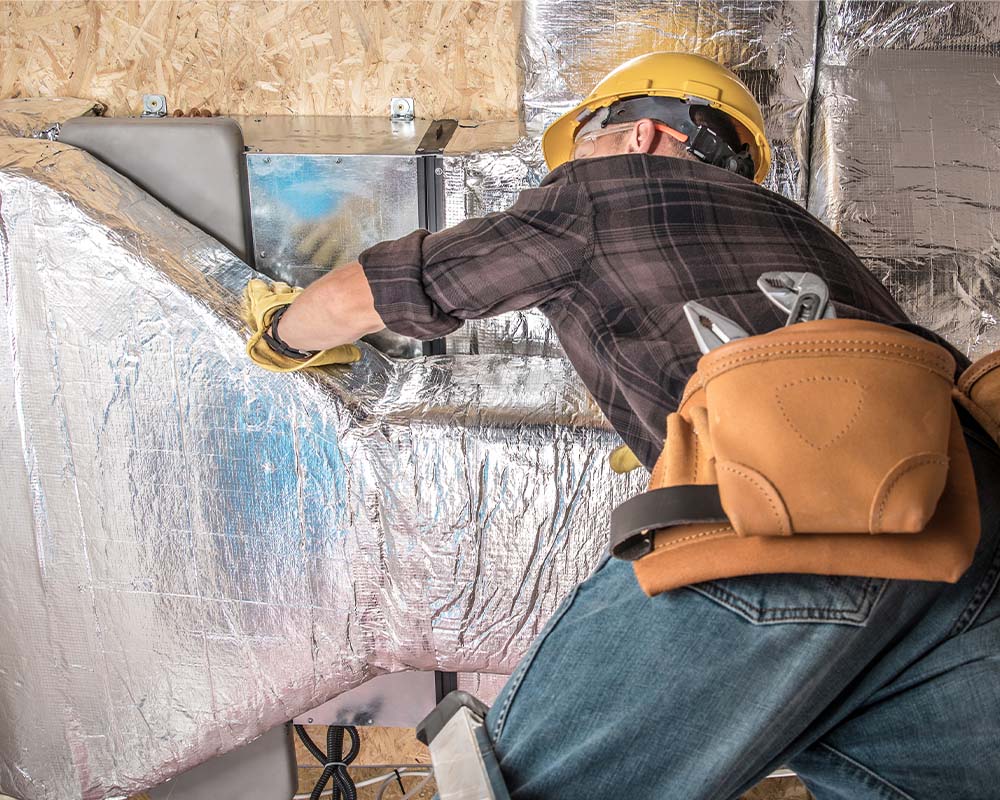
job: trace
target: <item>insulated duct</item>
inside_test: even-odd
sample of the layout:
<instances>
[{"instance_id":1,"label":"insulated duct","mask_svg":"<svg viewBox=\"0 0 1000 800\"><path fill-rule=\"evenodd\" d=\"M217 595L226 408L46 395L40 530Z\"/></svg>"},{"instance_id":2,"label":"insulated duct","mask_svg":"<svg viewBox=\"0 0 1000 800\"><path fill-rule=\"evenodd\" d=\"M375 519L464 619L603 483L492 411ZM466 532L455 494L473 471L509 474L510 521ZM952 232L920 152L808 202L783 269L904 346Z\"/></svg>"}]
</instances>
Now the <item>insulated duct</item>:
<instances>
[{"instance_id":1,"label":"insulated duct","mask_svg":"<svg viewBox=\"0 0 1000 800\"><path fill-rule=\"evenodd\" d=\"M644 488L644 477L618 478L609 473L604 456L617 443L541 320L489 322L444 357L393 361L368 345L358 366L299 375L270 375L246 361L235 298L252 272L222 247L85 154L50 142L0 137L0 421L0 475L4 484L0 570L4 645L0 650L0 791L26 800L122 797L174 775L383 672L414 668L509 673L563 594L587 573L605 544L609 507ZM525 139L516 126L468 129L445 151L448 223L503 207L544 175L536 142L541 125L587 91L606 66L651 47L683 47L725 57L762 97L779 155L768 184L809 206L848 240L916 318L976 356L997 346L997 203L991 184L997 157L997 6L987 3L646 3L526 3L522 43ZM0 132L35 136L71 114L13 109L2 101ZM822 26L810 157L808 122L818 16Z\"/></svg>"},{"instance_id":2,"label":"insulated duct","mask_svg":"<svg viewBox=\"0 0 1000 800\"><path fill-rule=\"evenodd\" d=\"M644 478L618 479L605 462L615 438L566 362L528 357L435 358L393 361L367 345L359 365L298 375L269 374L247 361L236 296L253 273L231 253L88 155L54 142L0 137L0 267L4 289L0 333L4 537L0 557L4 646L0 651L0 791L26 800L125 797L232 748L379 673L404 669L509 673L562 596L592 568L604 547L610 507L643 488Z\"/></svg>"},{"instance_id":3,"label":"insulated duct","mask_svg":"<svg viewBox=\"0 0 1000 800\"><path fill-rule=\"evenodd\" d=\"M831 2L826 5L821 57L817 77L809 208L842 236L886 285L914 321L937 332L973 358L1000 348L1000 244L1000 88L996 61L1000 50L1000 5L993 2Z\"/></svg>"},{"instance_id":4,"label":"insulated duct","mask_svg":"<svg viewBox=\"0 0 1000 800\"><path fill-rule=\"evenodd\" d=\"M809 103L813 85L818 9L816 1L740 0L733 2L659 2L652 0L565 3L560 0L529 0L524 4L520 57L524 78L522 113L528 130L538 136L551 120L574 107L610 71L630 58L655 50L680 51L705 55L729 67L741 77L762 105L767 133L774 152L774 164L766 185L803 204L807 185L804 167L808 162Z\"/></svg>"},{"instance_id":5,"label":"insulated duct","mask_svg":"<svg viewBox=\"0 0 1000 800\"><path fill-rule=\"evenodd\" d=\"M513 204L523 189L537 186L548 172L541 153L540 139L519 136L521 126L515 122L499 122L458 127L444 153L445 223L448 228L466 219L505 210ZM565 359L562 348L547 318L537 308L506 313L487 319L470 321L446 338L447 352L465 355L497 354L535 356Z\"/></svg>"}]
</instances>

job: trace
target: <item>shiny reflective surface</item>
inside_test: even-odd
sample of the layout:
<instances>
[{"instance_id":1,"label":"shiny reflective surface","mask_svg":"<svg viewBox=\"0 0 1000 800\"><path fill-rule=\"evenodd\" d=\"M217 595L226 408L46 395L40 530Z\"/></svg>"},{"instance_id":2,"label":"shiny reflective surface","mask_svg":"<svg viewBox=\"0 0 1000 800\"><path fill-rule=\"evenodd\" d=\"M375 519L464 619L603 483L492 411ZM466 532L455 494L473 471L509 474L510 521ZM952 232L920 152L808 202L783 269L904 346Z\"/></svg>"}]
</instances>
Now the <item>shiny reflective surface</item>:
<instances>
[{"instance_id":1,"label":"shiny reflective surface","mask_svg":"<svg viewBox=\"0 0 1000 800\"><path fill-rule=\"evenodd\" d=\"M467 355L393 361L368 345L358 366L303 375L271 375L246 361L236 299L252 272L220 246L83 153L50 142L0 137L0 477L4 484L0 570L4 640L0 653L0 790L27 799L126 796L226 750L383 672L413 668L508 673L563 595L588 572L603 549L610 507L643 488L644 478L611 475L604 458L617 442L564 359L541 323L499 319L464 331ZM997 159L996 5L983 3L831 3L825 12L824 53L818 78L809 205L848 239L912 314L975 355L997 346ZM552 5L537 1L526 8L526 119L555 113L591 86L590 56L603 29L638 48L649 36L731 53L741 72L760 68L769 127L787 142L771 184L801 201L810 83L815 4L734 3L660 7L632 2ZM448 223L507 207L523 186L537 185L545 172L536 141L510 125L459 132L445 157ZM0 103L0 132L33 133L66 117L47 109L28 118ZM463 674L461 686L488 697L503 679Z\"/></svg>"},{"instance_id":2,"label":"shiny reflective surface","mask_svg":"<svg viewBox=\"0 0 1000 800\"><path fill-rule=\"evenodd\" d=\"M524 69L523 115L529 130L539 136L547 123L575 106L606 74L629 58L658 49L702 54L723 63L739 75L762 105L767 133L773 150L773 167L765 185L804 205L807 185L809 106L813 83L818 4L810 0L737 0L733 2L700 1L665 3L654 0L567 3L556 0L527 0L524 12L520 56Z\"/></svg>"},{"instance_id":3,"label":"shiny reflective surface","mask_svg":"<svg viewBox=\"0 0 1000 800\"><path fill-rule=\"evenodd\" d=\"M354 261L364 249L384 240L400 237L419 227L417 164L416 156L251 154L247 155L251 221L257 267L270 277L297 286L306 286L333 268ZM421 342L385 330L365 339L392 357L412 358L423 354Z\"/></svg>"},{"instance_id":4,"label":"shiny reflective surface","mask_svg":"<svg viewBox=\"0 0 1000 800\"><path fill-rule=\"evenodd\" d=\"M1000 348L1000 150L1000 94L996 53L1000 43L1000 6L995 3L836 3L829 4L822 59L818 71L810 209L837 231L882 280L915 321L939 333L974 358Z\"/></svg>"},{"instance_id":5,"label":"shiny reflective surface","mask_svg":"<svg viewBox=\"0 0 1000 800\"><path fill-rule=\"evenodd\" d=\"M254 367L244 355L245 330L237 315L237 296L253 272L222 247L85 154L55 143L3 137L0 141L0 375L0 468L5 486L0 568L4 646L0 650L0 790L26 799L125 796L186 769L383 672L406 669L509 673L562 596L592 568L604 547L610 508L644 488L645 478L612 475L605 457L618 442L567 364L557 359L494 356L391 360L367 345L360 364L299 375L274 375Z\"/></svg>"},{"instance_id":6,"label":"shiny reflective surface","mask_svg":"<svg viewBox=\"0 0 1000 800\"><path fill-rule=\"evenodd\" d=\"M99 114L103 111L103 104L94 101L72 98L20 98L0 100L0 135L41 138L53 138L54 130L60 124L71 118Z\"/></svg>"},{"instance_id":7,"label":"shiny reflective surface","mask_svg":"<svg viewBox=\"0 0 1000 800\"><path fill-rule=\"evenodd\" d=\"M265 273L293 285L305 286L334 267L354 261L362 250L380 241L400 237L419 227L416 157L391 156L281 155L247 154L252 228L257 266Z\"/></svg>"},{"instance_id":8,"label":"shiny reflective surface","mask_svg":"<svg viewBox=\"0 0 1000 800\"><path fill-rule=\"evenodd\" d=\"M356 117L293 115L251 116L238 115L231 117L240 124L247 145L252 152L283 154L331 154L414 155L420 142L430 125L430 120L391 120L387 112L386 117Z\"/></svg>"},{"instance_id":9,"label":"shiny reflective surface","mask_svg":"<svg viewBox=\"0 0 1000 800\"><path fill-rule=\"evenodd\" d=\"M518 126L512 123L488 123L475 128L459 128L444 156L445 226L455 225L465 219L507 209L514 203L522 189L538 185L547 172L540 148L540 140L535 138L516 138ZM497 354L536 356L565 359L562 348L548 321L539 310L529 309L468 322L446 339L448 352L462 355Z\"/></svg>"}]
</instances>

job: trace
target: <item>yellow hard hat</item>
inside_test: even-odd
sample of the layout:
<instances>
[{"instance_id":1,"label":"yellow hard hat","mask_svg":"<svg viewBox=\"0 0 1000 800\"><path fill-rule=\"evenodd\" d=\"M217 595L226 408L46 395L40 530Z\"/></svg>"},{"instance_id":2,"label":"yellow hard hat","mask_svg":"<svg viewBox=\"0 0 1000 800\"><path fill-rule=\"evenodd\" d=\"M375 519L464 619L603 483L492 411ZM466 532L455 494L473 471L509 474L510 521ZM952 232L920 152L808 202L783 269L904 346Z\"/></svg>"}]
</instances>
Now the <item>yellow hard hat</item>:
<instances>
[{"instance_id":1,"label":"yellow hard hat","mask_svg":"<svg viewBox=\"0 0 1000 800\"><path fill-rule=\"evenodd\" d=\"M582 103L553 122L542 135L542 149L548 168L553 169L571 159L575 136L583 118L622 99L640 96L653 96L700 100L724 113L737 123L737 131L748 146L754 163L754 180L760 184L770 168L770 148L765 135L762 112L755 98L734 73L711 59L693 54L660 51L638 56L619 66L605 77Z\"/></svg>"}]
</instances>

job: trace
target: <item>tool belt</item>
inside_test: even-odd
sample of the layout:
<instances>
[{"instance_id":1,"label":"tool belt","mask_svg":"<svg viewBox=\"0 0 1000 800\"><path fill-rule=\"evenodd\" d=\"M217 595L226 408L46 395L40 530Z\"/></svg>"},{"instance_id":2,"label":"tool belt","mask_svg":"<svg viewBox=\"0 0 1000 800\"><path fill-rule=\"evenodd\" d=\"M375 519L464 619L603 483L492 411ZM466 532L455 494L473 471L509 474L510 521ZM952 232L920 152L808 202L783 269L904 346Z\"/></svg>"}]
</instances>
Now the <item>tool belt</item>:
<instances>
[{"instance_id":1,"label":"tool belt","mask_svg":"<svg viewBox=\"0 0 1000 800\"><path fill-rule=\"evenodd\" d=\"M970 366L955 386L953 357L945 349L918 336L879 323L834 319L803 323L728 343L702 357L676 412L668 417L665 445L652 474L649 491L617 507L612 516L612 555L632 561L640 586L649 595L707 580L763 573L803 573L956 582L970 564L980 535L979 509L973 472L953 399L962 404L994 438L1000 438L1000 352Z\"/></svg>"}]
</instances>

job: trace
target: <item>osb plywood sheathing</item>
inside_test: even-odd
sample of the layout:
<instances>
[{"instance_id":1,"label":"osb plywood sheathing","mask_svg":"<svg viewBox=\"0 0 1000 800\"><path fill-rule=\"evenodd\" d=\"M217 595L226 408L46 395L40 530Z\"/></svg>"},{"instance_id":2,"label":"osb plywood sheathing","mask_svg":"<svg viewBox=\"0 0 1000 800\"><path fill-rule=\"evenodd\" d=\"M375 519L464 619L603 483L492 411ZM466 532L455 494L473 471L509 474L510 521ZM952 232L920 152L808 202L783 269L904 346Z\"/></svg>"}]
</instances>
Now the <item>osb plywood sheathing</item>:
<instances>
[{"instance_id":1,"label":"osb plywood sheathing","mask_svg":"<svg viewBox=\"0 0 1000 800\"><path fill-rule=\"evenodd\" d=\"M517 112L517 0L339 0L335 2L103 2L80 0L57 2L4 2L0 2L0 97L71 96L97 99L108 106L108 114L138 114L144 93L165 93L170 109L202 108L230 114L386 114L392 96L414 96L419 116L482 119L512 118Z\"/></svg>"}]
</instances>

